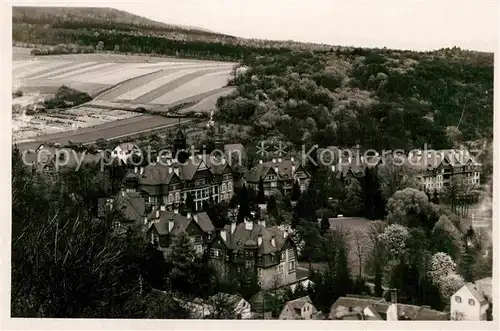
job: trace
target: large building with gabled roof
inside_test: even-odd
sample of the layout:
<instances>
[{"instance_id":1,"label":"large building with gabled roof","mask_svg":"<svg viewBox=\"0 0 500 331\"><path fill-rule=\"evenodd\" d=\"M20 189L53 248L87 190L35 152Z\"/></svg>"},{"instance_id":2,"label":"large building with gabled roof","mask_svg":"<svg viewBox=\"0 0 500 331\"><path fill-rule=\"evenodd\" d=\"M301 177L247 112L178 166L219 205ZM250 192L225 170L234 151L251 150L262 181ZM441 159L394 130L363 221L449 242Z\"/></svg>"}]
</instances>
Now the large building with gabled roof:
<instances>
[{"instance_id":1,"label":"large building with gabled roof","mask_svg":"<svg viewBox=\"0 0 500 331\"><path fill-rule=\"evenodd\" d=\"M287 159L275 158L268 162L259 161L259 164L245 174L245 180L249 187L251 187L255 190L258 190L259 185L262 181L265 196L273 195L272 194L274 190L278 190L285 194L291 193L294 181L298 183L301 192L306 190L310 182L311 176L307 170L303 166L300 161L296 160L293 158Z\"/></svg>"},{"instance_id":2,"label":"large building with gabled roof","mask_svg":"<svg viewBox=\"0 0 500 331\"><path fill-rule=\"evenodd\" d=\"M191 156L183 163L170 159L159 159L154 163L143 168L136 167L133 173L126 177L125 185L128 189L139 192L150 206L166 206L167 211L178 209L180 204L185 202L189 193L193 198L197 210L201 210L205 201L212 200L215 204L224 201L229 202L233 195L233 173L231 167L225 160L224 156L218 157L207 155Z\"/></svg>"},{"instance_id":3,"label":"large building with gabled roof","mask_svg":"<svg viewBox=\"0 0 500 331\"><path fill-rule=\"evenodd\" d=\"M210 244L210 257L213 265L222 277L231 277L244 274L251 278L255 276L259 285L263 288L272 288L296 282L297 253L296 245L286 232L279 229L275 226L267 228L264 221L255 221L248 218L240 224L233 223L227 226L218 233Z\"/></svg>"}]
</instances>

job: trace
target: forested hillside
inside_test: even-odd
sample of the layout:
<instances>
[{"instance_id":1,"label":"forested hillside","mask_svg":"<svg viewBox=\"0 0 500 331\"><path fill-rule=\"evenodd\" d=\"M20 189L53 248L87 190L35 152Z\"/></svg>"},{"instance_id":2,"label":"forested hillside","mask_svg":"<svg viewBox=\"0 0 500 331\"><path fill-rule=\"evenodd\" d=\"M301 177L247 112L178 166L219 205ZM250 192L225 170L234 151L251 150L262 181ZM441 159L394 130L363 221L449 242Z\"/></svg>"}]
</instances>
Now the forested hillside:
<instances>
[{"instance_id":1,"label":"forested hillside","mask_svg":"<svg viewBox=\"0 0 500 331\"><path fill-rule=\"evenodd\" d=\"M296 52L265 56L254 56L246 58L243 63L250 68L236 77L233 83L237 88L234 93L219 100L217 118L222 121L251 127L246 138L253 141L279 139L299 147L303 144L309 145L351 147L358 144L365 148L386 149L401 149L423 148L425 143L435 148L449 148L459 144L491 140L493 132L493 55L466 51L455 48L425 53L389 50L368 50L358 49L328 53Z\"/></svg>"}]
</instances>

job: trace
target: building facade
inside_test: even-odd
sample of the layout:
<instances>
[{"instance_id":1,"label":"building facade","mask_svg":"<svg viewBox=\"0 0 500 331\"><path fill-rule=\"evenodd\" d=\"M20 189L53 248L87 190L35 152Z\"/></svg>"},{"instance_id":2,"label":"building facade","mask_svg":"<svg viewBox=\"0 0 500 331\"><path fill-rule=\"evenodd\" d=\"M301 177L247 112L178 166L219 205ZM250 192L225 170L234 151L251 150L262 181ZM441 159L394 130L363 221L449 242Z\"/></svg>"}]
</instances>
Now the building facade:
<instances>
[{"instance_id":1,"label":"building facade","mask_svg":"<svg viewBox=\"0 0 500 331\"><path fill-rule=\"evenodd\" d=\"M486 320L488 319L488 310L492 303L492 286L491 282L492 278L488 277L474 282L470 282L466 284L450 297L450 307L451 319L456 320L467 320L471 321Z\"/></svg>"},{"instance_id":2,"label":"building facade","mask_svg":"<svg viewBox=\"0 0 500 331\"><path fill-rule=\"evenodd\" d=\"M255 278L259 286L266 289L288 284L296 281L297 253L296 246L286 232L280 230L276 227L266 227L264 221L255 221L248 219L237 225L233 223L221 230L210 244L210 255L211 263L219 273L220 277L234 278L245 274L248 279Z\"/></svg>"},{"instance_id":3,"label":"building facade","mask_svg":"<svg viewBox=\"0 0 500 331\"><path fill-rule=\"evenodd\" d=\"M257 191L261 182L263 183L264 193L267 196L272 195L273 190L278 190L285 194L290 194L295 181L299 185L301 193L306 190L310 182L311 176L302 165L301 163L293 158L286 160L278 158L268 162L259 161L259 164L256 166L245 175L245 178L247 185Z\"/></svg>"},{"instance_id":4,"label":"building facade","mask_svg":"<svg viewBox=\"0 0 500 331\"><path fill-rule=\"evenodd\" d=\"M409 155L408 163L410 167L418 170L418 174L417 178L420 181L422 190L440 192L451 183L453 177L460 178L466 187L473 188L479 185L481 181L481 166L473 156L467 150L440 150L438 151L417 151Z\"/></svg>"},{"instance_id":5,"label":"building facade","mask_svg":"<svg viewBox=\"0 0 500 331\"><path fill-rule=\"evenodd\" d=\"M189 195L193 198L196 210L202 210L204 202L212 201L217 204L223 201L229 202L234 193L233 173L231 167L226 163L224 158L217 159L209 156L191 156L183 163L170 159L160 160L145 167L136 167L132 173L128 175L124 185L130 190L138 191L146 199L146 203L152 207L164 206L171 211L178 209L181 204L186 202Z\"/></svg>"}]
</instances>

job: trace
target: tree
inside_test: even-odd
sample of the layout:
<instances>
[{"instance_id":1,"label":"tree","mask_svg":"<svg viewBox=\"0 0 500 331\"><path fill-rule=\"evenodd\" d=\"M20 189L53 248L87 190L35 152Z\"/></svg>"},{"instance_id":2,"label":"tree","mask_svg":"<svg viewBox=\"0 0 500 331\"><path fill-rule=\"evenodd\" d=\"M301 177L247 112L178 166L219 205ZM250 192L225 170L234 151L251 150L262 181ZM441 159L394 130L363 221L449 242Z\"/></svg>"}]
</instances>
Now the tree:
<instances>
[{"instance_id":1,"label":"tree","mask_svg":"<svg viewBox=\"0 0 500 331\"><path fill-rule=\"evenodd\" d=\"M359 278L362 278L363 263L364 262L365 252L366 240L366 236L364 232L360 230L355 230L352 235L352 237L354 244L354 250L357 258L358 266L359 270L358 275Z\"/></svg>"},{"instance_id":2,"label":"tree","mask_svg":"<svg viewBox=\"0 0 500 331\"><path fill-rule=\"evenodd\" d=\"M239 208L237 218L237 222L240 223L244 221L244 218L250 216L251 208L250 194L246 186L243 186L238 192L238 196Z\"/></svg>"},{"instance_id":3,"label":"tree","mask_svg":"<svg viewBox=\"0 0 500 331\"><path fill-rule=\"evenodd\" d=\"M365 216L369 219L373 220L378 219L382 219L384 215L384 203L376 170L375 168L366 167L364 176L362 181L363 203L365 211Z\"/></svg>"},{"instance_id":4,"label":"tree","mask_svg":"<svg viewBox=\"0 0 500 331\"><path fill-rule=\"evenodd\" d=\"M387 220L391 223L396 223L411 227L423 226L425 228L430 230L434 224L433 218L431 217L432 211L431 206L425 193L416 189L411 188L407 188L396 192L388 201L386 209L387 209Z\"/></svg>"},{"instance_id":5,"label":"tree","mask_svg":"<svg viewBox=\"0 0 500 331\"><path fill-rule=\"evenodd\" d=\"M418 188L418 184L416 181L414 172L409 169L407 165L401 165L395 164L396 160L392 156L388 156L386 161L377 167L377 172L380 183L380 187L382 194L383 199L386 201L395 194L398 190L402 190L406 188Z\"/></svg>"},{"instance_id":6,"label":"tree","mask_svg":"<svg viewBox=\"0 0 500 331\"><path fill-rule=\"evenodd\" d=\"M435 251L447 253L449 255L455 260L459 259L462 253L462 248L463 242L461 233L457 229L449 219L449 218L443 215L435 224L432 230L431 237L432 235L432 243Z\"/></svg>"},{"instance_id":7,"label":"tree","mask_svg":"<svg viewBox=\"0 0 500 331\"><path fill-rule=\"evenodd\" d=\"M259 181L258 192L258 202L261 204L265 203L265 193L264 189L263 180L261 177Z\"/></svg>"},{"instance_id":8,"label":"tree","mask_svg":"<svg viewBox=\"0 0 500 331\"><path fill-rule=\"evenodd\" d=\"M116 53L119 53L120 52L120 48L118 44L114 46L114 50L112 50Z\"/></svg>"},{"instance_id":9,"label":"tree","mask_svg":"<svg viewBox=\"0 0 500 331\"><path fill-rule=\"evenodd\" d=\"M277 204L276 199L273 194L272 196L269 196L267 204L267 213L270 215L276 215L277 211Z\"/></svg>"},{"instance_id":10,"label":"tree","mask_svg":"<svg viewBox=\"0 0 500 331\"><path fill-rule=\"evenodd\" d=\"M345 200L343 202L343 209L347 215L352 216L357 216L362 215L364 209L364 205L362 191L361 187L358 180L354 179L349 184L346 190L347 192Z\"/></svg>"},{"instance_id":11,"label":"tree","mask_svg":"<svg viewBox=\"0 0 500 331\"><path fill-rule=\"evenodd\" d=\"M300 190L300 186L297 179L296 178L293 182L292 190L291 195L291 200L293 201L297 201L300 197L301 192Z\"/></svg>"},{"instance_id":12,"label":"tree","mask_svg":"<svg viewBox=\"0 0 500 331\"><path fill-rule=\"evenodd\" d=\"M186 194L186 203L185 201L186 210L192 212L192 213L196 213L196 205L194 199L194 198L190 192Z\"/></svg>"},{"instance_id":13,"label":"tree","mask_svg":"<svg viewBox=\"0 0 500 331\"><path fill-rule=\"evenodd\" d=\"M379 239L384 242L393 259L397 260L405 257L407 253L407 241L409 237L409 232L408 228L398 224L392 224L387 226L382 234L379 235Z\"/></svg>"},{"instance_id":14,"label":"tree","mask_svg":"<svg viewBox=\"0 0 500 331\"><path fill-rule=\"evenodd\" d=\"M102 52L104 49L104 43L101 41L99 41L96 46L96 51L98 52Z\"/></svg>"},{"instance_id":15,"label":"tree","mask_svg":"<svg viewBox=\"0 0 500 331\"><path fill-rule=\"evenodd\" d=\"M326 233L330 228L330 222L328 216L327 217L326 213L323 213L320 224L320 227L323 233Z\"/></svg>"}]
</instances>

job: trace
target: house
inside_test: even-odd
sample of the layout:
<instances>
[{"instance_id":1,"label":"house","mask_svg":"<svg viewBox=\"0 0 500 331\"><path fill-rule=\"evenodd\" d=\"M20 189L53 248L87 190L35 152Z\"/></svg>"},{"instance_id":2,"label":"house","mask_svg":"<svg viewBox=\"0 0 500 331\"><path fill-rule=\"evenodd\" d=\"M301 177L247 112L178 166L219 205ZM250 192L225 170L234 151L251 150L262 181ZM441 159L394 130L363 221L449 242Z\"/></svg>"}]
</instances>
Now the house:
<instances>
[{"instance_id":1,"label":"house","mask_svg":"<svg viewBox=\"0 0 500 331\"><path fill-rule=\"evenodd\" d=\"M166 211L164 207L152 209L154 210L143 220L147 227L146 234L152 243L158 243L160 248L165 249L169 247L173 241L174 237L179 233L183 232L187 233L191 240L198 255L203 255L207 248L208 243L213 239L214 233L214 227L210 219L206 213L193 214L189 213L186 216L173 212Z\"/></svg>"},{"instance_id":2,"label":"house","mask_svg":"<svg viewBox=\"0 0 500 331\"><path fill-rule=\"evenodd\" d=\"M476 281L467 283L451 296L450 301L450 308L451 318L454 320L488 320L488 311L492 304L492 278L488 277Z\"/></svg>"},{"instance_id":3,"label":"house","mask_svg":"<svg viewBox=\"0 0 500 331\"><path fill-rule=\"evenodd\" d=\"M296 319L306 320L313 319L317 315L318 311L313 304L309 296L304 297L300 298L286 302L279 316L279 320L298 320Z\"/></svg>"},{"instance_id":4,"label":"house","mask_svg":"<svg viewBox=\"0 0 500 331\"><path fill-rule=\"evenodd\" d=\"M345 297L341 297L332 305L330 310L329 319L334 320L385 320L389 321L410 320L448 320L448 315L447 313L434 310L427 306L417 306L397 303L394 291L391 295L391 302L387 302L385 298L353 295L348 295Z\"/></svg>"},{"instance_id":5,"label":"house","mask_svg":"<svg viewBox=\"0 0 500 331\"><path fill-rule=\"evenodd\" d=\"M229 202L234 193L232 168L226 162L224 157L220 158L204 155L191 156L184 162L166 158L164 159L158 158L156 162L145 167L136 167L124 184L127 188L139 192L151 207L165 205L168 210L174 210L187 200L188 195L191 195L194 201L196 210L203 209L203 203L211 200L216 203L223 201Z\"/></svg>"},{"instance_id":6,"label":"house","mask_svg":"<svg viewBox=\"0 0 500 331\"><path fill-rule=\"evenodd\" d=\"M215 308L215 313L218 318L227 319L250 319L252 316L250 303L240 296L235 294L222 293L218 293L212 296L209 300L211 306Z\"/></svg>"},{"instance_id":7,"label":"house","mask_svg":"<svg viewBox=\"0 0 500 331\"><path fill-rule=\"evenodd\" d=\"M114 148L112 152L112 156L119 159L125 163L134 155L138 155L138 156L142 155L142 152L140 148L135 144L131 142L126 142L120 144Z\"/></svg>"},{"instance_id":8,"label":"house","mask_svg":"<svg viewBox=\"0 0 500 331\"><path fill-rule=\"evenodd\" d=\"M263 183L264 193L267 196L272 195L273 190L278 190L285 194L290 194L295 180L298 184L301 192L305 191L309 184L311 176L299 161L295 160L293 157L289 160L285 160L280 158L276 159L276 158L269 162L264 162L260 160L258 165L248 172L246 173L245 178L247 185L257 191L261 182Z\"/></svg>"},{"instance_id":9,"label":"house","mask_svg":"<svg viewBox=\"0 0 500 331\"><path fill-rule=\"evenodd\" d=\"M266 227L265 221L255 221L248 218L240 224L233 223L218 232L210 245L210 259L213 266L218 271L221 278L226 277L234 278L244 275L249 279L256 277L259 285L263 288L275 288L296 281L297 252L295 243L291 239L286 232L280 230L276 227Z\"/></svg>"},{"instance_id":10,"label":"house","mask_svg":"<svg viewBox=\"0 0 500 331\"><path fill-rule=\"evenodd\" d=\"M440 150L436 151L432 150L418 150L409 154L407 161L409 167L419 172L417 178L420 181L422 189L429 191L440 191L451 182L452 177L457 176L461 176L464 182L468 187L473 188L480 185L481 167L473 155L466 150L455 150Z\"/></svg>"},{"instance_id":11,"label":"house","mask_svg":"<svg viewBox=\"0 0 500 331\"><path fill-rule=\"evenodd\" d=\"M139 226L144 224L144 219L146 216L146 205L143 197L142 197L136 192L127 192L124 188L112 198L102 198L98 199L98 217L104 217L111 211L116 211L119 218L115 221L114 228L117 230L123 230L131 226Z\"/></svg>"}]
</instances>

